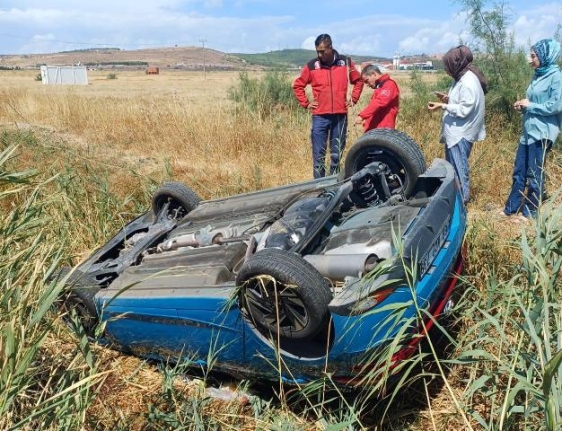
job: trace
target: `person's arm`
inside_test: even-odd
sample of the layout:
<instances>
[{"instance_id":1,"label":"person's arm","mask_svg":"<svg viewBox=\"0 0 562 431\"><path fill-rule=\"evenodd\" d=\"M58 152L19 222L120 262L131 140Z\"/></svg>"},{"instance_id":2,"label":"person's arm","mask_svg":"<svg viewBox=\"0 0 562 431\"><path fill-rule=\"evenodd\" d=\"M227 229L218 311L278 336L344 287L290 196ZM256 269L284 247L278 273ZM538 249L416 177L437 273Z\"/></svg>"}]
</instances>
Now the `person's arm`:
<instances>
[{"instance_id":1,"label":"person's arm","mask_svg":"<svg viewBox=\"0 0 562 431\"><path fill-rule=\"evenodd\" d=\"M300 76L294 80L293 85L293 91L298 102L303 108L308 108L310 103L306 94L305 90L306 86L310 83L310 71L307 65L302 68Z\"/></svg>"},{"instance_id":2,"label":"person's arm","mask_svg":"<svg viewBox=\"0 0 562 431\"><path fill-rule=\"evenodd\" d=\"M351 103L356 104L359 99L361 95L364 84L359 73L356 68L355 65L351 59L349 59L349 81L353 86L351 97Z\"/></svg>"},{"instance_id":3,"label":"person's arm","mask_svg":"<svg viewBox=\"0 0 562 431\"><path fill-rule=\"evenodd\" d=\"M548 100L543 103L536 103L528 101L527 107L521 103L520 107L526 108L527 112L537 115L546 116L557 114L562 112L562 71L554 75L547 90L549 94Z\"/></svg>"},{"instance_id":4,"label":"person's arm","mask_svg":"<svg viewBox=\"0 0 562 431\"><path fill-rule=\"evenodd\" d=\"M465 118L471 114L475 109L477 98L477 90L474 86L462 81L456 84L459 86L457 95L454 96L452 101L450 96L448 103L442 105L443 109L447 110L448 114L453 117L461 118Z\"/></svg>"}]
</instances>

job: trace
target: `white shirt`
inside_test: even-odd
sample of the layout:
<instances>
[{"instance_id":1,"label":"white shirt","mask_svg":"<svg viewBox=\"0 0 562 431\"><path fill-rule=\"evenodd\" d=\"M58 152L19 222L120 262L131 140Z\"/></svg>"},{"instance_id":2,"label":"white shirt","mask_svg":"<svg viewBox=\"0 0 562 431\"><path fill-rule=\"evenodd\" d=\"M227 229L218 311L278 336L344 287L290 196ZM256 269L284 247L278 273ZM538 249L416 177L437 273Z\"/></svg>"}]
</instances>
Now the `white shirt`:
<instances>
[{"instance_id":1,"label":"white shirt","mask_svg":"<svg viewBox=\"0 0 562 431\"><path fill-rule=\"evenodd\" d=\"M485 139L486 135L484 122L485 100L482 88L477 76L470 69L461 78L458 82L453 83L448 93L449 100L445 106L442 124L442 134L441 141L445 143L450 148L458 144L461 139L463 138L470 142L480 141Z\"/></svg>"}]
</instances>

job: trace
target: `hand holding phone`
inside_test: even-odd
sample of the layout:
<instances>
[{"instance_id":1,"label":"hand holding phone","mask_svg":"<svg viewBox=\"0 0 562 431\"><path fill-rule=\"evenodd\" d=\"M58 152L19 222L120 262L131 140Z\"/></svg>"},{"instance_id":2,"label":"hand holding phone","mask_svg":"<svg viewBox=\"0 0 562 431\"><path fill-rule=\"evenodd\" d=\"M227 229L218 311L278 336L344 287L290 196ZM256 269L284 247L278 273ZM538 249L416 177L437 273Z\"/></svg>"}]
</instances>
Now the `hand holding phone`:
<instances>
[{"instance_id":1,"label":"hand holding phone","mask_svg":"<svg viewBox=\"0 0 562 431\"><path fill-rule=\"evenodd\" d=\"M439 100L443 102L447 102L448 101L448 97L447 93L445 93L441 91L434 91L433 94L438 97Z\"/></svg>"}]
</instances>

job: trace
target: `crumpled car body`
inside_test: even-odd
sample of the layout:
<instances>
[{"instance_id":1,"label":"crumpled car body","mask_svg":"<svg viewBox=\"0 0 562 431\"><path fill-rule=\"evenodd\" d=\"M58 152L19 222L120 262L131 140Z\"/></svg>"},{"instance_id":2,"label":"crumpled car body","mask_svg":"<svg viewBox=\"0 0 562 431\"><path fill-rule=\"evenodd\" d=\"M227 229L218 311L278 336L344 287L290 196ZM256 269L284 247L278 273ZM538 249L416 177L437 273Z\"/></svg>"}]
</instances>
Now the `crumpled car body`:
<instances>
[{"instance_id":1,"label":"crumpled car body","mask_svg":"<svg viewBox=\"0 0 562 431\"><path fill-rule=\"evenodd\" d=\"M374 354L400 336L404 337L393 353L394 362L408 357L434 320L451 307L463 261L462 250L466 224L466 211L451 164L436 158L430 167L413 179L403 175L404 163L392 167L394 153L381 155L377 139L396 141L399 145L406 137L395 131L375 131L369 138L378 145L366 145L375 156L366 159L364 151L354 156L365 160L346 177L334 176L203 202L189 188L179 216L174 183L168 200L154 196L159 205L130 222L70 274L67 281L73 290L69 301L95 321L104 323L102 340L110 346L145 358L178 361L222 371L240 377L305 383L327 375L340 385L354 385L369 366Z\"/></svg>"}]
</instances>

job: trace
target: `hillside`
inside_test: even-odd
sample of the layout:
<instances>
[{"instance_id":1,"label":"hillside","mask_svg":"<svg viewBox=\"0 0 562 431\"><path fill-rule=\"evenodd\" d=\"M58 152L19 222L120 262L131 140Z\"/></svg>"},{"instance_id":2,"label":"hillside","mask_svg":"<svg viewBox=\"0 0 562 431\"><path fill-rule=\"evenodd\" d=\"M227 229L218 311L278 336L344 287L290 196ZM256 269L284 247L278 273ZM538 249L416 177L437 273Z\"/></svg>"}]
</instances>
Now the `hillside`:
<instances>
[{"instance_id":1,"label":"hillside","mask_svg":"<svg viewBox=\"0 0 562 431\"><path fill-rule=\"evenodd\" d=\"M169 68L191 70L237 70L249 67L268 68L293 68L300 67L316 55L314 51L301 49L288 49L256 54L245 54L241 53L229 54L206 48L189 46L185 47L157 48L134 50L122 50L114 48L78 50L47 54L13 55L0 55L0 69L36 69L43 65L57 66L80 65L98 69L143 69L149 65L163 69ZM356 56L350 55L356 64L366 61L390 61L374 57Z\"/></svg>"},{"instance_id":2,"label":"hillside","mask_svg":"<svg viewBox=\"0 0 562 431\"><path fill-rule=\"evenodd\" d=\"M104 49L92 49L71 51L48 54L16 55L0 55L0 67L9 68L20 68L25 69L38 68L42 65L64 66L81 64L92 68L103 69L142 68L153 66L161 68L169 68L193 70L206 68L210 70L234 70L245 66L242 60L234 56L210 49L197 47L174 47L170 48L157 48L136 50Z\"/></svg>"},{"instance_id":3,"label":"hillside","mask_svg":"<svg viewBox=\"0 0 562 431\"><path fill-rule=\"evenodd\" d=\"M268 67L285 67L289 68L300 67L316 56L316 52L312 50L298 49L283 49L285 50L273 51L266 53L251 54L237 53L233 55L247 62L248 64L257 65ZM393 60L379 57L366 56L350 55L353 61L357 64L368 61L385 62L389 62Z\"/></svg>"}]
</instances>

